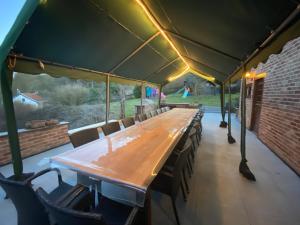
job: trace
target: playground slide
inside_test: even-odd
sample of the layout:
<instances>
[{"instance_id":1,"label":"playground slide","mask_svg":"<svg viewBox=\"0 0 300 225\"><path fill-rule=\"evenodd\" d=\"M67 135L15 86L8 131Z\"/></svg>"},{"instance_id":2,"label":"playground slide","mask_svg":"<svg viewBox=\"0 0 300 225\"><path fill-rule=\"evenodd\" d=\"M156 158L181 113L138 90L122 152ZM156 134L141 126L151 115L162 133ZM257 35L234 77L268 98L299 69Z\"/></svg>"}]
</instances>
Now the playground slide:
<instances>
[{"instance_id":1,"label":"playground slide","mask_svg":"<svg viewBox=\"0 0 300 225\"><path fill-rule=\"evenodd\" d=\"M180 89L174 94L178 94L184 91L184 87Z\"/></svg>"},{"instance_id":2,"label":"playground slide","mask_svg":"<svg viewBox=\"0 0 300 225\"><path fill-rule=\"evenodd\" d=\"M185 90L182 96L182 98L186 98L188 96L189 92L188 90Z\"/></svg>"}]
</instances>

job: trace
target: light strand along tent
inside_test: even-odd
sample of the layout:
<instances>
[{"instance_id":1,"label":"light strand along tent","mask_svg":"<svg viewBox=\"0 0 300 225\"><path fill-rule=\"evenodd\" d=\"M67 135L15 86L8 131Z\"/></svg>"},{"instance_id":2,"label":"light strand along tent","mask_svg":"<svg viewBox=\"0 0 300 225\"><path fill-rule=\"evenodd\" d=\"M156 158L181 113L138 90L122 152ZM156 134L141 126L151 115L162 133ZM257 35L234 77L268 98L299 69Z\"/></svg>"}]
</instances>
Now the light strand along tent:
<instances>
[{"instance_id":1,"label":"light strand along tent","mask_svg":"<svg viewBox=\"0 0 300 225\"><path fill-rule=\"evenodd\" d=\"M24 5L0 47L1 78L2 92L15 176L20 176L23 171L20 149L12 99L12 75L13 71L34 74L44 73L54 76L64 76L72 78L99 81L105 80L108 88L111 81L126 83L140 84L144 82L161 87L167 83L189 72L208 80L221 85L222 124L226 128L224 104L224 95L225 85L243 77L243 93L245 89L245 73L260 62L265 61L270 54L278 53L286 42L299 36L300 32L299 10L299 0L248 0L238 1L174 0L170 1L160 0L44 0L25 0ZM241 100L241 148L242 158L240 170L245 176L251 179L255 179L246 165L245 144L245 94ZM109 108L109 88L107 92L107 111ZM228 133L231 137L230 124Z\"/></svg>"}]
</instances>

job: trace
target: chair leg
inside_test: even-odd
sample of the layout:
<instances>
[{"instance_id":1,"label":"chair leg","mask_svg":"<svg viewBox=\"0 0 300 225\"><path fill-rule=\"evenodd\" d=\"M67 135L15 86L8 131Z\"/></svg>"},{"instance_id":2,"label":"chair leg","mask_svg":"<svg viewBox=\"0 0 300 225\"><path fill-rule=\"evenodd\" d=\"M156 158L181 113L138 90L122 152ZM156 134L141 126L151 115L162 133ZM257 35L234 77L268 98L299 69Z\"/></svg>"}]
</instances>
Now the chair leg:
<instances>
[{"instance_id":1,"label":"chair leg","mask_svg":"<svg viewBox=\"0 0 300 225\"><path fill-rule=\"evenodd\" d=\"M186 164L188 165L186 165L189 176L190 178L192 176L192 172L190 166L189 168L189 163Z\"/></svg>"},{"instance_id":2,"label":"chair leg","mask_svg":"<svg viewBox=\"0 0 300 225\"><path fill-rule=\"evenodd\" d=\"M177 211L175 199L171 197L173 209L175 216L177 224L177 225L181 225L180 224L178 213Z\"/></svg>"},{"instance_id":3,"label":"chair leg","mask_svg":"<svg viewBox=\"0 0 300 225\"><path fill-rule=\"evenodd\" d=\"M180 183L183 196L185 202L187 202L187 193L186 195L185 191L182 181Z\"/></svg>"},{"instance_id":4,"label":"chair leg","mask_svg":"<svg viewBox=\"0 0 300 225\"><path fill-rule=\"evenodd\" d=\"M189 157L188 156L187 161L188 166L190 169L192 175L194 171L193 172L193 167Z\"/></svg>"},{"instance_id":5,"label":"chair leg","mask_svg":"<svg viewBox=\"0 0 300 225\"><path fill-rule=\"evenodd\" d=\"M185 170L183 170L183 180L185 184L186 190L189 195L190 192L189 187L187 181L185 173Z\"/></svg>"}]
</instances>

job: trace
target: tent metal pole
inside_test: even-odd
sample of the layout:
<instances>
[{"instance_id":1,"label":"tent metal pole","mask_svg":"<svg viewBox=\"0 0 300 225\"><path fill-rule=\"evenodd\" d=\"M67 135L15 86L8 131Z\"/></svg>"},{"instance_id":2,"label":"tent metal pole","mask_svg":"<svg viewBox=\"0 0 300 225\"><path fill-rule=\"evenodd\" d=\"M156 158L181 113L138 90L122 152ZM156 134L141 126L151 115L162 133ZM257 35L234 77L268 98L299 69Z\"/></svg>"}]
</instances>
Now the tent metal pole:
<instances>
[{"instance_id":1,"label":"tent metal pole","mask_svg":"<svg viewBox=\"0 0 300 225\"><path fill-rule=\"evenodd\" d=\"M244 75L242 79L241 105L241 134L240 145L241 157L241 161L239 166L239 170L242 175L248 179L254 181L256 180L254 175L250 170L247 164L246 153L246 101L246 79Z\"/></svg>"},{"instance_id":2,"label":"tent metal pole","mask_svg":"<svg viewBox=\"0 0 300 225\"><path fill-rule=\"evenodd\" d=\"M229 103L228 106L228 135L227 133L228 137L228 143L232 144L236 142L234 138L232 137L231 128L231 105L232 107L231 103L232 105L231 98L231 80L229 80L228 89L229 100L228 103Z\"/></svg>"},{"instance_id":3,"label":"tent metal pole","mask_svg":"<svg viewBox=\"0 0 300 225\"><path fill-rule=\"evenodd\" d=\"M160 108L161 104L161 97L162 89L162 85L160 85L159 88L159 95L158 104L158 108Z\"/></svg>"},{"instance_id":4,"label":"tent metal pole","mask_svg":"<svg viewBox=\"0 0 300 225\"><path fill-rule=\"evenodd\" d=\"M164 29L164 33L165 32L170 35L182 40L190 43L199 47L205 48L215 52L219 54L228 58L230 58L236 61L240 62L241 60L240 58L233 56L220 50L214 48L207 45L191 39L180 34L176 33L175 32Z\"/></svg>"},{"instance_id":5,"label":"tent metal pole","mask_svg":"<svg viewBox=\"0 0 300 225\"><path fill-rule=\"evenodd\" d=\"M132 52L122 60L109 71L109 73L112 73L127 61L135 55L143 48L154 39L159 35L160 35L160 32L157 32L149 38L138 47Z\"/></svg>"},{"instance_id":6,"label":"tent metal pole","mask_svg":"<svg viewBox=\"0 0 300 225\"><path fill-rule=\"evenodd\" d=\"M212 67L206 64L194 59L189 57L185 55L181 55L186 59L189 60L198 64L202 65L202 66L215 71L216 72L221 74L225 76L226 78L227 76L227 74Z\"/></svg>"},{"instance_id":7,"label":"tent metal pole","mask_svg":"<svg viewBox=\"0 0 300 225\"><path fill-rule=\"evenodd\" d=\"M171 61L168 62L159 68L159 69L152 73L148 75L144 78L145 80L152 76L157 74L166 68L170 66L179 59L181 58L177 57Z\"/></svg>"},{"instance_id":8,"label":"tent metal pole","mask_svg":"<svg viewBox=\"0 0 300 225\"><path fill-rule=\"evenodd\" d=\"M245 102L246 88L246 80L243 76L242 81L242 85L241 102L241 146L240 144L241 157L242 161L246 161L245 141L246 137L246 106Z\"/></svg>"},{"instance_id":9,"label":"tent metal pole","mask_svg":"<svg viewBox=\"0 0 300 225\"><path fill-rule=\"evenodd\" d=\"M1 88L5 113L7 129L10 148L14 173L17 179L20 178L23 173L23 168L22 159L19 141L18 132L16 121L14 108L13 101L12 87L13 71L8 68L6 63L3 63L1 70Z\"/></svg>"},{"instance_id":10,"label":"tent metal pole","mask_svg":"<svg viewBox=\"0 0 300 225\"><path fill-rule=\"evenodd\" d=\"M140 89L141 87L141 100L140 104L141 108L141 114L145 113L143 112L144 110L143 109L143 105L144 91L144 85L142 81L141 85Z\"/></svg>"},{"instance_id":11,"label":"tent metal pole","mask_svg":"<svg viewBox=\"0 0 300 225\"><path fill-rule=\"evenodd\" d=\"M225 111L224 104L225 86L223 85L225 85L223 82L220 86L220 103L221 111L222 121L221 121L219 126L222 128L226 128L227 126L227 122L225 122Z\"/></svg>"},{"instance_id":12,"label":"tent metal pole","mask_svg":"<svg viewBox=\"0 0 300 225\"><path fill-rule=\"evenodd\" d=\"M110 78L108 74L106 77L106 115L105 120L106 124L107 124L109 120L110 106Z\"/></svg>"}]
</instances>

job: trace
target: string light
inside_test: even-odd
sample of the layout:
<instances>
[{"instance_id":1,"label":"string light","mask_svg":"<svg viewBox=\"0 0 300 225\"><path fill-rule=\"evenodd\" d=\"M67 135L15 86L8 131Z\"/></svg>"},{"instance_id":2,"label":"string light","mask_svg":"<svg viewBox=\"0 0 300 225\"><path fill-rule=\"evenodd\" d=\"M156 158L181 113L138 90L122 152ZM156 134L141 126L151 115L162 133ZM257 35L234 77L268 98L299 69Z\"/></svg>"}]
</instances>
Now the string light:
<instances>
[{"instance_id":1,"label":"string light","mask_svg":"<svg viewBox=\"0 0 300 225\"><path fill-rule=\"evenodd\" d=\"M193 69L190 69L190 72L206 80L213 82L215 81L215 77L210 76L206 75L203 74Z\"/></svg>"},{"instance_id":2,"label":"string light","mask_svg":"<svg viewBox=\"0 0 300 225\"><path fill-rule=\"evenodd\" d=\"M160 26L157 22L156 20L148 10L147 8L141 0L136 0L136 1L143 10L147 16L153 24L159 31L162 35L168 42L177 54L185 64L189 67L189 64L187 62L180 53L173 43Z\"/></svg>"},{"instance_id":3,"label":"string light","mask_svg":"<svg viewBox=\"0 0 300 225\"><path fill-rule=\"evenodd\" d=\"M257 72L248 72L245 74L245 78L252 79L259 79L263 78L267 76L267 73L265 72L257 74L255 73Z\"/></svg>"},{"instance_id":4,"label":"string light","mask_svg":"<svg viewBox=\"0 0 300 225\"><path fill-rule=\"evenodd\" d=\"M168 78L169 83L170 82L175 80L181 77L187 73L190 69L190 68L187 64L187 66L183 71L178 74L172 76Z\"/></svg>"},{"instance_id":5,"label":"string light","mask_svg":"<svg viewBox=\"0 0 300 225\"><path fill-rule=\"evenodd\" d=\"M170 82L175 80L187 73L190 72L191 72L200 77L209 81L214 82L215 80L215 78L211 76L208 76L191 69L190 65L189 65L185 59L180 53L173 43L164 31L160 26L156 20L149 11L142 1L143 0L135 0L145 13L154 26L157 28L162 35L168 42L170 45L174 50L182 61L185 63L186 67L183 71L176 75L169 77L168 80Z\"/></svg>"}]
</instances>

